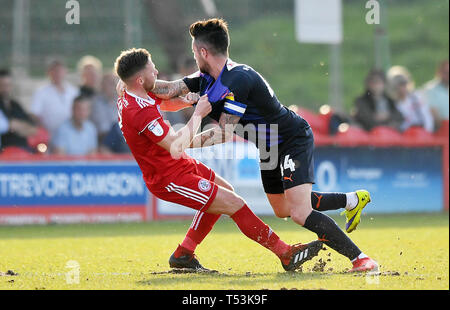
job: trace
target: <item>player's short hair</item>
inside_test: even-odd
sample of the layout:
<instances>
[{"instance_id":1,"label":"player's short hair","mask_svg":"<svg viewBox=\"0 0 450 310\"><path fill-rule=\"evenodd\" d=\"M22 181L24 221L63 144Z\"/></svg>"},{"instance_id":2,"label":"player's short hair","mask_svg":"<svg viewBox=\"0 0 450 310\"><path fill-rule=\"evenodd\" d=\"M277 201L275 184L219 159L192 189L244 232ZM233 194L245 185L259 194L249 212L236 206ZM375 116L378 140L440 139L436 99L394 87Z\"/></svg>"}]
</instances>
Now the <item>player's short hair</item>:
<instances>
[{"instance_id":1,"label":"player's short hair","mask_svg":"<svg viewBox=\"0 0 450 310\"><path fill-rule=\"evenodd\" d=\"M189 29L190 34L196 41L207 45L214 55L217 54L228 55L229 40L229 36L228 27L226 21L220 18L213 18L206 20L198 21L192 24Z\"/></svg>"},{"instance_id":2,"label":"player's short hair","mask_svg":"<svg viewBox=\"0 0 450 310\"><path fill-rule=\"evenodd\" d=\"M151 57L151 55L147 50L142 48L137 49L133 48L122 52L116 60L114 66L116 74L120 77L122 81L125 81L141 70L144 69L148 62Z\"/></svg>"}]
</instances>

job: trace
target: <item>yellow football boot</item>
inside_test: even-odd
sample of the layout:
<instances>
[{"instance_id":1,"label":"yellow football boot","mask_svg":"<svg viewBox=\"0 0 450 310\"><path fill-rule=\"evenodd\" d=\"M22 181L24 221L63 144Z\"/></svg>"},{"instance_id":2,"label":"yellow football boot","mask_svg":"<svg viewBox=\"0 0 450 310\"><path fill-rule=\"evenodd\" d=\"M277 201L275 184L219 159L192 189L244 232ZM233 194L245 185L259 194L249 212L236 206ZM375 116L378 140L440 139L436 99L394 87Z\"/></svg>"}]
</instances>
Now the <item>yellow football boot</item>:
<instances>
[{"instance_id":1,"label":"yellow football boot","mask_svg":"<svg viewBox=\"0 0 450 310\"><path fill-rule=\"evenodd\" d=\"M341 215L345 214L346 216L346 229L347 233L351 233L354 229L355 230L360 221L362 211L367 204L371 201L370 194L367 190L358 190L357 189L356 194L358 198L358 203L356 207L350 210L344 210L341 214Z\"/></svg>"}]
</instances>

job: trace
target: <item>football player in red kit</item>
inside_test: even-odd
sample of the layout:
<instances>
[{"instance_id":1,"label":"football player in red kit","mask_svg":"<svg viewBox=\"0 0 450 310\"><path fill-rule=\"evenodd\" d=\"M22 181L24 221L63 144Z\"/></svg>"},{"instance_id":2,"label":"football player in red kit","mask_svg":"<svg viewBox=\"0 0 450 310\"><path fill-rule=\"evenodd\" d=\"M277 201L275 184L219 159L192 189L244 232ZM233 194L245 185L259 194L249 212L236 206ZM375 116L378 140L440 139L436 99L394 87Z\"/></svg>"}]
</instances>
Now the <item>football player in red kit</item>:
<instances>
[{"instance_id":1,"label":"football player in red kit","mask_svg":"<svg viewBox=\"0 0 450 310\"><path fill-rule=\"evenodd\" d=\"M144 49L131 49L121 53L115 63L115 69L123 84L124 91L118 101L119 126L128 145L141 170L148 189L158 198L211 214L226 214L235 222L243 234L273 252L281 261L283 268L288 271L297 269L304 262L317 255L322 247L322 242L318 240L305 244L289 245L283 242L271 228L261 221L249 208L244 200L234 192L228 183L200 162L188 156L184 151L191 143L200 126L202 118L210 113L211 107L207 96L203 96L198 100L193 115L184 127L176 131L163 120L161 109L174 111L190 104L188 99L178 99L167 102L157 98L152 93L158 73L148 51ZM175 268L179 265L199 269L203 268L193 254L185 251L175 252L171 259L171 266Z\"/></svg>"}]
</instances>

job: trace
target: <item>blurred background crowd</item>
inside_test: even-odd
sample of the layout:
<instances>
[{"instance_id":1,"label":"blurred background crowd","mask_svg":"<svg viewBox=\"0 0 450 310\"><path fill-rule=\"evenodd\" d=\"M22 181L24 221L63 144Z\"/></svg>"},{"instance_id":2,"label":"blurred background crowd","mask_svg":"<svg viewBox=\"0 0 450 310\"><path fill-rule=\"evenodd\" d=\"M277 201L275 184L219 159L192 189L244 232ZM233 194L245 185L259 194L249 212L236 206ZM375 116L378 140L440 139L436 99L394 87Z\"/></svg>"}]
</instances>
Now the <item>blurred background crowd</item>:
<instances>
[{"instance_id":1,"label":"blurred background crowd","mask_svg":"<svg viewBox=\"0 0 450 310\"><path fill-rule=\"evenodd\" d=\"M0 52L10 51L11 56L0 60L0 153L28 153L75 155L129 153L117 123L116 90L117 78L112 70L113 61L123 48L142 46L149 49L160 72L159 79L173 80L197 71L196 64L190 51L190 39L186 30L189 23L210 11L230 21L231 47L231 58L238 62L247 63L263 74L277 94L281 102L308 120L316 132L331 136L352 127L370 132L379 127L386 127L401 133L416 127L431 134L448 127L449 105L448 21L448 1L442 0L430 4L414 0L415 6L408 6L406 1L387 1L391 23L388 33L385 23L382 29L385 41L390 41L389 53L382 62L373 61L376 51L377 29L362 22L366 11L360 1L344 0L344 40L342 44L341 82L344 94L338 106L330 104L333 93L327 93L329 57L318 44L307 45L296 42L294 32L293 1L245 1L238 13L222 1L197 1L171 0L165 2L137 0L109 4L104 14L86 1L80 1L82 12L80 25L67 25L61 21L65 14L64 7L57 7L60 17L41 8L31 8L27 0L13 2L0 0L3 9L1 14L3 29L10 27L12 35L0 38ZM192 112L191 108L165 115L172 125L186 122ZM18 17L28 19L28 34L25 38L14 36L14 24ZM125 18L125 33L110 39L116 31L109 25L118 24L121 17ZM46 46L39 45L44 31L50 34ZM320 114L329 116L319 126L314 119ZM16 56L22 52L21 46L28 51L26 59ZM33 53L34 44L39 47L39 53ZM29 26L34 22L40 26L35 29ZM120 13L123 5L124 16L114 16ZM107 3L101 0L95 5L100 6ZM56 28L52 19L61 22ZM428 14L420 15L425 8Z\"/></svg>"}]
</instances>

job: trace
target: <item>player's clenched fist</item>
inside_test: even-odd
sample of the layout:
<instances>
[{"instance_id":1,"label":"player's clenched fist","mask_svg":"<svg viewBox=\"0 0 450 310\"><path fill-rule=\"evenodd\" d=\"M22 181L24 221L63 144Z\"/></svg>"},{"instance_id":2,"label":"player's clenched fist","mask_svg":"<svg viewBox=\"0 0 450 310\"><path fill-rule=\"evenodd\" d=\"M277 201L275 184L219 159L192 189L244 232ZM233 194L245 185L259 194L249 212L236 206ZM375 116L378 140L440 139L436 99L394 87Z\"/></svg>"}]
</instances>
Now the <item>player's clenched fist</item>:
<instances>
[{"instance_id":1,"label":"player's clenched fist","mask_svg":"<svg viewBox=\"0 0 450 310\"><path fill-rule=\"evenodd\" d=\"M212 108L207 96L206 94L202 96L201 96L198 102L197 103L194 113L197 115L201 116L203 118L209 114L211 112Z\"/></svg>"},{"instance_id":2,"label":"player's clenched fist","mask_svg":"<svg viewBox=\"0 0 450 310\"><path fill-rule=\"evenodd\" d=\"M190 104L192 105L193 104L197 103L200 98L199 94L191 92L189 92L185 97L185 101Z\"/></svg>"}]
</instances>

